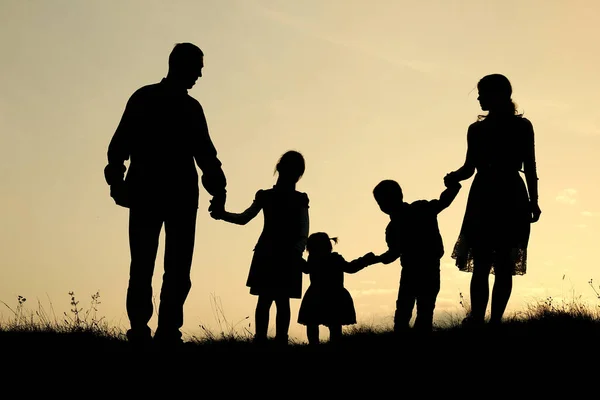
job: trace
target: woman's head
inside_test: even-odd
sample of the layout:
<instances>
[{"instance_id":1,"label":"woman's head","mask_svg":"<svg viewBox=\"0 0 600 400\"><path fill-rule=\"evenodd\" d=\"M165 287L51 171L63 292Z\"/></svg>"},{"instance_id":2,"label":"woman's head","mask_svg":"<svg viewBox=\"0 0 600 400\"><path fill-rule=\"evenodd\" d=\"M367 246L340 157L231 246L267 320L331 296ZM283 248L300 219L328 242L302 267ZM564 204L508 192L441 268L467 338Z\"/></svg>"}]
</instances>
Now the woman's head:
<instances>
[{"instance_id":1,"label":"woman's head","mask_svg":"<svg viewBox=\"0 0 600 400\"><path fill-rule=\"evenodd\" d=\"M332 241L337 244L337 238L330 238L326 233L322 232L312 233L308 238L307 243L307 250L309 255L326 254L331 253L333 249L332 246Z\"/></svg>"},{"instance_id":2,"label":"woman's head","mask_svg":"<svg viewBox=\"0 0 600 400\"><path fill-rule=\"evenodd\" d=\"M305 162L304 158L302 154L296 151L290 150L283 154L276 165L275 172L279 173L280 177L284 179L296 182L301 178L305 171Z\"/></svg>"},{"instance_id":3,"label":"woman's head","mask_svg":"<svg viewBox=\"0 0 600 400\"><path fill-rule=\"evenodd\" d=\"M516 105L512 100L512 86L509 80L504 75L498 74L492 74L483 77L478 83L477 87L479 95L478 96L478 100L483 111L499 114L517 115L517 109Z\"/></svg>"}]
</instances>

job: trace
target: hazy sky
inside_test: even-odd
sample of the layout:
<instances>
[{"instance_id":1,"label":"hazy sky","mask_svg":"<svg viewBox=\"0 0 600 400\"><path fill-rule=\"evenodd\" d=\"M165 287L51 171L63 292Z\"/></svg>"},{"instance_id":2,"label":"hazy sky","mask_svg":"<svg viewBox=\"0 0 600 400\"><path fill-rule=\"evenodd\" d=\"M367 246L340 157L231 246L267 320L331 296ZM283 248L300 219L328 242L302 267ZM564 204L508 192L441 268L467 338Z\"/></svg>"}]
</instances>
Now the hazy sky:
<instances>
[{"instance_id":1,"label":"hazy sky","mask_svg":"<svg viewBox=\"0 0 600 400\"><path fill-rule=\"evenodd\" d=\"M126 209L115 206L103 177L107 147L130 95L141 86L157 82L166 75L168 54L176 42L190 41L205 51L204 75L189 93L202 104L228 180L228 210L239 213L249 206L257 190L274 184L273 169L278 157L289 148L303 152L308 168L297 188L310 196L311 232L325 231L341 239L335 249L348 259L385 250L384 231L387 221L370 194L380 179L396 179L403 187L407 201L436 198L444 188L442 176L463 164L466 147L466 129L479 113L476 84L487 73L504 73L514 85L513 98L535 126L541 220L532 227L527 275L515 278L509 312L546 297L577 296L597 304L588 280L600 281L597 251L600 226L599 152L600 148L600 113L598 109L600 58L598 16L600 5L593 1L540 0L500 1L270 0L136 1L128 0L0 0L0 163L2 227L0 233L2 264L0 299L13 307L18 294L27 297L29 309L37 309L36 298L47 307L51 300L57 314L69 309L69 291L74 291L84 308L95 291L101 292L100 312L111 324L129 327L124 308L129 264ZM228 323L252 324L256 300L245 285L253 247L262 228L262 215L243 227L212 220L207 212L209 195L202 189L192 276L193 287L185 307L185 332L200 333L200 323L219 330L211 305L211 295L220 299ZM401 266L396 264L378 264L346 278L361 323L391 323ZM467 295L471 275L457 270L450 255L460 228L470 184L467 180L454 204L438 217L447 252L442 261L442 282L435 318L461 313L459 292ZM291 334L304 341L304 328L296 323L299 300L293 300ZM161 244L154 283L156 296L160 287L163 248ZM3 306L0 311L6 319L11 312Z\"/></svg>"}]
</instances>

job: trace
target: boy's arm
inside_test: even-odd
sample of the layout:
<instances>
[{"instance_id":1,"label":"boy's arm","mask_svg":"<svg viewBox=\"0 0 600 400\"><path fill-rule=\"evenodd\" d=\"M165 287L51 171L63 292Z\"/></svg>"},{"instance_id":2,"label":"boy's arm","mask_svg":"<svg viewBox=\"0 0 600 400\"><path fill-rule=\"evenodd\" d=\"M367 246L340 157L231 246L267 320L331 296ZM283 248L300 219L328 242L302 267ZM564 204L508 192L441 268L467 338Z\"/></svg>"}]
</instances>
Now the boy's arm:
<instances>
[{"instance_id":1,"label":"boy's arm","mask_svg":"<svg viewBox=\"0 0 600 400\"><path fill-rule=\"evenodd\" d=\"M389 250L382 254L378 256L376 256L376 261L387 265L397 260L400 256L400 252L390 249Z\"/></svg>"},{"instance_id":2,"label":"boy's arm","mask_svg":"<svg viewBox=\"0 0 600 400\"><path fill-rule=\"evenodd\" d=\"M460 183L456 182L446 188L441 194L439 200L433 200L432 202L436 209L437 213L439 213L451 205L451 204L455 199L461 188L462 187Z\"/></svg>"},{"instance_id":3,"label":"boy's arm","mask_svg":"<svg viewBox=\"0 0 600 400\"><path fill-rule=\"evenodd\" d=\"M374 263L380 262L387 265L395 261L400 257L401 253L398 244L398 238L395 232L395 226L393 222L391 222L386 229L386 233L385 238L388 250L382 254L376 257Z\"/></svg>"}]
</instances>

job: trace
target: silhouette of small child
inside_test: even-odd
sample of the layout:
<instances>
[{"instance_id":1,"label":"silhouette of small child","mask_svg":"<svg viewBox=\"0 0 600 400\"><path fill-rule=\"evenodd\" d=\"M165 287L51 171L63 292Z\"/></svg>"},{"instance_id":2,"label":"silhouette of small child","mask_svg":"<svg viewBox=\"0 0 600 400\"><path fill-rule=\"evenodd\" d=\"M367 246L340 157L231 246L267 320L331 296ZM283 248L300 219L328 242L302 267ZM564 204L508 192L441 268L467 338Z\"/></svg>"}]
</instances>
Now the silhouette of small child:
<instances>
[{"instance_id":1,"label":"silhouette of small child","mask_svg":"<svg viewBox=\"0 0 600 400\"><path fill-rule=\"evenodd\" d=\"M247 282L251 294L258 296L255 314L255 343L264 343L267 339L270 309L274 301L277 309L276 322L276 342L284 345L288 343L288 334L291 316L290 311L290 298L302 298L302 265L304 261L302 255L305 249L309 228L309 199L307 194L296 190L296 185L305 170L305 160L301 153L294 151L289 151L282 155L276 166L276 170L279 174L276 184L272 188L257 190L253 203L242 213L238 214L216 209L210 214L213 218L240 225L245 225L257 216L262 209L264 216L263 229L255 247Z\"/></svg>"},{"instance_id":2,"label":"silhouette of small child","mask_svg":"<svg viewBox=\"0 0 600 400\"><path fill-rule=\"evenodd\" d=\"M451 204L462 187L458 182L445 181L447 188L441 193L440 198L429 201L421 200L410 203L404 202L402 189L395 180L383 180L373 189L373 195L383 213L390 215L390 221L386 229L386 240L388 251L376 257L379 263L389 264L400 258L402 270L394 318L394 331L398 333L408 329L415 302L418 310L414 328L428 333L432 330L435 302L440 289L440 260L444 254L443 243L438 224L437 215Z\"/></svg>"},{"instance_id":3,"label":"silhouette of small child","mask_svg":"<svg viewBox=\"0 0 600 400\"><path fill-rule=\"evenodd\" d=\"M330 334L330 342L334 343L339 342L342 336L342 325L356 324L356 315L353 300L349 292L344 286L344 273L355 273L379 261L373 253L368 253L364 256L349 262L344 259L339 253L332 251L331 241L337 243L337 238L330 238L326 233L318 232L310 235L307 242L308 259L304 265L304 272L310 275L310 285L304 296L299 310L298 323L306 326L309 345L319 344L319 325L328 326Z\"/></svg>"}]
</instances>

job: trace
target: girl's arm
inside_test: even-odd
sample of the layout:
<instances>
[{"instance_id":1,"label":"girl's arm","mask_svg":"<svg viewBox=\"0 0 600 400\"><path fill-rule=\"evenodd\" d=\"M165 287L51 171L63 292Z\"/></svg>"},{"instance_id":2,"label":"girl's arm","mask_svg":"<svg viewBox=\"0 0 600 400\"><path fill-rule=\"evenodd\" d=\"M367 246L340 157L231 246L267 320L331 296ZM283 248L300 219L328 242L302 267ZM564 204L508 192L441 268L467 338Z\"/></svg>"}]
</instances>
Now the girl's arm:
<instances>
[{"instance_id":1,"label":"girl's arm","mask_svg":"<svg viewBox=\"0 0 600 400\"><path fill-rule=\"evenodd\" d=\"M306 248L306 244L308 236L309 230L309 216L308 207L302 209L301 214L301 224L300 239L296 243L294 247L301 254L303 254Z\"/></svg>"},{"instance_id":2,"label":"girl's arm","mask_svg":"<svg viewBox=\"0 0 600 400\"><path fill-rule=\"evenodd\" d=\"M260 195L261 191L257 192L257 193L253 202L244 212L240 213L233 213L225 211L220 213L214 217L218 219L231 223L239 225L245 225L258 215L258 214L262 208L262 203L260 200Z\"/></svg>"}]
</instances>

